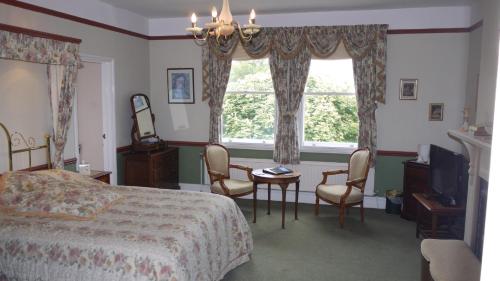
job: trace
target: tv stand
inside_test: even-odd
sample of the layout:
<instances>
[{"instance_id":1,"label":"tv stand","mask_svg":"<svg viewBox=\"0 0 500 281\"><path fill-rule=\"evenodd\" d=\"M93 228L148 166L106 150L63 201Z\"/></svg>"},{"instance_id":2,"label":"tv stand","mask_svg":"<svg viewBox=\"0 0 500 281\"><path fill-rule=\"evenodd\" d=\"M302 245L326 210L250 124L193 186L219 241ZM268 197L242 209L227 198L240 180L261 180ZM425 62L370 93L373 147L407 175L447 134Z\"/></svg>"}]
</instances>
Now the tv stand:
<instances>
[{"instance_id":1,"label":"tv stand","mask_svg":"<svg viewBox=\"0 0 500 281\"><path fill-rule=\"evenodd\" d=\"M465 213L465 206L445 206L437 199L435 195L420 193L415 193L412 195L417 202L416 237L431 238L455 238L462 239L463 235L463 228L459 227L455 230L453 223L458 218L463 218ZM423 213L426 212L431 214L431 222L430 226L425 223ZM439 222L440 218L445 220L448 223L445 225L440 225Z\"/></svg>"}]
</instances>

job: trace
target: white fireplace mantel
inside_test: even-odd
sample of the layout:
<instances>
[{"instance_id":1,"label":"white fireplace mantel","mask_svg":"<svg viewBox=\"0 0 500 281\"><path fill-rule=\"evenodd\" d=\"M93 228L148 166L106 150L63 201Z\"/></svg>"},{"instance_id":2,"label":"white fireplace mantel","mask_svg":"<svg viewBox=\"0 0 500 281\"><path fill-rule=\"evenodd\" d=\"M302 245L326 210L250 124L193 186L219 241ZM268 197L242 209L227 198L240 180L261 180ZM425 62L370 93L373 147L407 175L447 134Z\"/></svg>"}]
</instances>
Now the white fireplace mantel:
<instances>
[{"instance_id":1,"label":"white fireplace mantel","mask_svg":"<svg viewBox=\"0 0 500 281\"><path fill-rule=\"evenodd\" d=\"M469 161L469 172L466 213L465 219L464 240L468 245L472 247L475 240L479 199L479 178L480 176L487 180L489 173L489 168L481 168L481 154L484 152L489 154L491 150L491 138L479 137L457 130L449 130L448 135L452 138L458 140L467 150Z\"/></svg>"}]
</instances>

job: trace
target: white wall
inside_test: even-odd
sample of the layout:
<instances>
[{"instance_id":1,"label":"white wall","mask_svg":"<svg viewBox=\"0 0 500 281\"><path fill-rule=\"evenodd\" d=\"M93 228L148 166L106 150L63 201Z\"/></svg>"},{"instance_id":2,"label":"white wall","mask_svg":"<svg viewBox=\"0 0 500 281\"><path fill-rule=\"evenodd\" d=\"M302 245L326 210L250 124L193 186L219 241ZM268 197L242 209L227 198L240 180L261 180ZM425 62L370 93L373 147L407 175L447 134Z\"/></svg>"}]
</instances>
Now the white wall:
<instances>
[{"instance_id":1,"label":"white wall","mask_svg":"<svg viewBox=\"0 0 500 281\"><path fill-rule=\"evenodd\" d=\"M12 135L16 131L22 134L27 138L32 137L36 140L36 145L44 145L44 134L51 134L51 123L50 108L48 92L48 79L45 65L9 60L0 60L0 108L0 122L4 124ZM8 144L2 130L0 133L0 173L8 170ZM71 127L68 136L68 140L64 155L65 159L67 159L75 157L74 144L74 133ZM28 168L28 155L24 153L14 157L14 169ZM32 166L46 164L45 150L39 150L33 154ZM22 144L13 149L17 149L26 148Z\"/></svg>"},{"instance_id":2,"label":"white wall","mask_svg":"<svg viewBox=\"0 0 500 281\"><path fill-rule=\"evenodd\" d=\"M151 100L153 113L156 115L156 124L157 134L164 139L186 141L208 141L209 108L206 102L201 102L202 90L202 82L201 49L191 40L170 40L168 41L150 41L149 47L150 57L150 72ZM194 68L194 80L195 104L168 104L167 93L167 68Z\"/></svg>"},{"instance_id":3,"label":"white wall","mask_svg":"<svg viewBox=\"0 0 500 281\"><path fill-rule=\"evenodd\" d=\"M130 145L130 132L132 125L131 112L129 99L132 94L140 92L145 93L149 93L149 54L148 41L146 40L98 28L18 8L3 4L0 4L0 22L7 24L68 36L75 37L82 39L80 51L86 54L99 56L113 58L115 63L115 74L117 146ZM0 103L0 110L3 110L3 105Z\"/></svg>"},{"instance_id":4,"label":"white wall","mask_svg":"<svg viewBox=\"0 0 500 281\"><path fill-rule=\"evenodd\" d=\"M486 122L492 122L493 118L494 104L496 85L499 41L499 16L500 4L498 0L480 0L480 11L483 21L481 47L480 76L479 82L477 114L476 120L479 125Z\"/></svg>"},{"instance_id":5,"label":"white wall","mask_svg":"<svg viewBox=\"0 0 500 281\"><path fill-rule=\"evenodd\" d=\"M464 107L469 34L465 33L444 34L388 35L387 85L387 103L377 109L378 139L379 149L388 150L416 151L418 143L434 143L457 151L461 150L459 144L449 138L446 133L447 129L457 128L462 124L461 111ZM159 134L168 140L208 141L208 126L209 110L207 102L201 102L201 49L190 40L172 40L170 41L150 41L150 62L152 107L158 118L157 124ZM168 105L166 94L166 69L173 67L194 67L196 104L192 105ZM414 101L399 101L399 84L401 78L419 78L418 100ZM445 103L444 122L428 121L428 103ZM186 124L184 128L175 128L175 123Z\"/></svg>"},{"instance_id":6,"label":"white wall","mask_svg":"<svg viewBox=\"0 0 500 281\"><path fill-rule=\"evenodd\" d=\"M387 66L387 81L386 104L380 105L377 111L378 139L378 149L386 150L416 151L419 143L433 143L459 152L461 147L447 136L447 130L458 128L462 122L462 111L464 107L465 99L466 74L469 36L467 33L451 33L449 34L388 35ZM399 86L401 78L413 78L418 79L418 91L417 100L399 100ZM444 121L428 121L429 103L444 103Z\"/></svg>"}]
</instances>

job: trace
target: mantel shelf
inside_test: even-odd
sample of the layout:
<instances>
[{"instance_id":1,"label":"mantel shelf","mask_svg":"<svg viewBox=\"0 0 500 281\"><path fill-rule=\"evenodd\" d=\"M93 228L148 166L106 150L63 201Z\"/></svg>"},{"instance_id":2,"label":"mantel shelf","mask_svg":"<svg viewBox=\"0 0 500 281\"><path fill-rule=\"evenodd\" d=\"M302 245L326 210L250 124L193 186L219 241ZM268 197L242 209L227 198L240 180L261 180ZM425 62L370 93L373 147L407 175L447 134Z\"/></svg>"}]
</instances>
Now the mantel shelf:
<instances>
[{"instance_id":1,"label":"mantel shelf","mask_svg":"<svg viewBox=\"0 0 500 281\"><path fill-rule=\"evenodd\" d=\"M448 134L453 138L456 138L460 140L468 143L481 149L491 149L491 137L486 137L474 136L459 130L448 130Z\"/></svg>"}]
</instances>

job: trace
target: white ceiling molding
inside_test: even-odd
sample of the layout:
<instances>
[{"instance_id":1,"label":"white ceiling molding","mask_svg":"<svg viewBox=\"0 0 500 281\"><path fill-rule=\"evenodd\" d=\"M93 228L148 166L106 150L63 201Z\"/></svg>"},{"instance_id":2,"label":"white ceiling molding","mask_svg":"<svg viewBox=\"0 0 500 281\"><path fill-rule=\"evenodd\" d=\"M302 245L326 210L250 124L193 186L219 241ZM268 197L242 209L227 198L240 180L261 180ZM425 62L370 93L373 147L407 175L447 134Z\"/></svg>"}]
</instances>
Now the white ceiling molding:
<instances>
[{"instance_id":1,"label":"white ceiling molding","mask_svg":"<svg viewBox=\"0 0 500 281\"><path fill-rule=\"evenodd\" d=\"M465 28L472 25L470 15L470 7L465 6L461 7L414 8L404 9L397 9L354 11L339 11L317 12L286 14L260 14L257 18L257 23L262 26L267 27L295 26L336 25L373 24L389 24L389 29L415 29L448 28ZM189 17L183 18L173 18L149 19L149 35L153 36L172 35L181 35L187 33L181 28L190 25ZM233 16L236 21L243 22L247 21L247 15L243 16ZM207 16L199 19L199 22L207 22L210 20Z\"/></svg>"},{"instance_id":2,"label":"white ceiling molding","mask_svg":"<svg viewBox=\"0 0 500 281\"><path fill-rule=\"evenodd\" d=\"M148 24L148 19L140 15L124 9L117 8L109 4L101 2L100 0L20 0L23 2L50 9L95 21L127 30L146 35L149 35Z\"/></svg>"}]
</instances>

